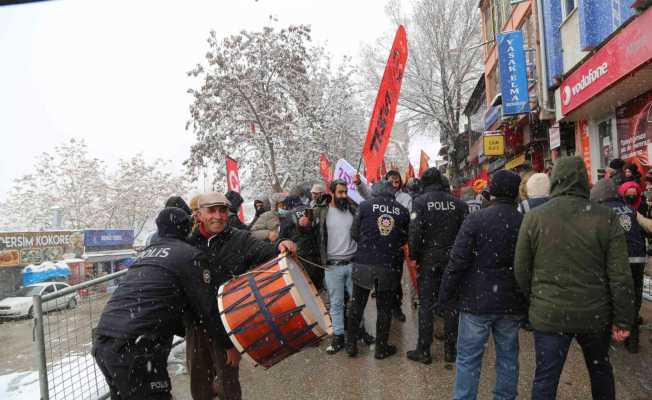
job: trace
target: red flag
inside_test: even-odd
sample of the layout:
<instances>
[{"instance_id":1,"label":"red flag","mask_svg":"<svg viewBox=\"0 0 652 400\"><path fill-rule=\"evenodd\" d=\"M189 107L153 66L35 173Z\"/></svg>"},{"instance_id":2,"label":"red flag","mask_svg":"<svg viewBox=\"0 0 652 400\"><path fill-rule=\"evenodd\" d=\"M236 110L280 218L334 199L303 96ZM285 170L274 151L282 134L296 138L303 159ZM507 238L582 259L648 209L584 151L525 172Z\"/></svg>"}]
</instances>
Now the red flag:
<instances>
[{"instance_id":1,"label":"red flag","mask_svg":"<svg viewBox=\"0 0 652 400\"><path fill-rule=\"evenodd\" d=\"M410 178L414 178L415 176L415 172L411 162L409 162L408 167L405 174L405 180L406 184L408 182Z\"/></svg>"},{"instance_id":2,"label":"red flag","mask_svg":"<svg viewBox=\"0 0 652 400\"><path fill-rule=\"evenodd\" d=\"M393 43L376 99L369 125L367 134L362 153L366 169L366 176L369 181L375 181L379 179L377 175L380 171L381 163L384 159L384 155L389 141L399 96L408 53L405 28L401 25L398 29Z\"/></svg>"},{"instance_id":3,"label":"red flag","mask_svg":"<svg viewBox=\"0 0 652 400\"><path fill-rule=\"evenodd\" d=\"M328 190L328 188L329 188L332 176L331 165L327 157L324 153L320 153L320 173L323 181Z\"/></svg>"},{"instance_id":4,"label":"red flag","mask_svg":"<svg viewBox=\"0 0 652 400\"><path fill-rule=\"evenodd\" d=\"M227 185L228 191L234 191L240 193L239 169L237 161L229 157L226 158L227 181ZM238 215L239 219L244 223L244 213L243 208L241 205Z\"/></svg>"},{"instance_id":5,"label":"red flag","mask_svg":"<svg viewBox=\"0 0 652 400\"><path fill-rule=\"evenodd\" d=\"M421 149L420 161L419 178L421 178L423 174L429 167L429 156L422 150Z\"/></svg>"},{"instance_id":6,"label":"red flag","mask_svg":"<svg viewBox=\"0 0 652 400\"><path fill-rule=\"evenodd\" d=\"M384 159L383 160L380 169L380 174L381 178L385 176L387 173L386 165Z\"/></svg>"}]
</instances>

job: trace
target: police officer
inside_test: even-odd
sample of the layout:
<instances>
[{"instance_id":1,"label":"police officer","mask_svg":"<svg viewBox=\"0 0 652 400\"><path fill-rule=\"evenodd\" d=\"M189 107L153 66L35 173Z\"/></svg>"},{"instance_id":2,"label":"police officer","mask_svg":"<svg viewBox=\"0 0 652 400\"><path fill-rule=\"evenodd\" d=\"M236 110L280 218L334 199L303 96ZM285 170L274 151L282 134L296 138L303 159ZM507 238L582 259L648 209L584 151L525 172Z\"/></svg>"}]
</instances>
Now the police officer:
<instances>
[{"instance_id":1,"label":"police officer","mask_svg":"<svg viewBox=\"0 0 652 400\"><path fill-rule=\"evenodd\" d=\"M170 379L167 372L167 361L174 334L184 336L183 315L185 311L196 319L206 321L207 334L218 343L230 342L222 327L211 282L211 271L202 252L185 243L191 227L188 213L176 207L168 207L161 211L156 220L159 239L139 254L136 261L129 269L124 280L113 294L102 314L95 332L95 339L92 353L109 386L112 399L170 399Z\"/></svg>"},{"instance_id":2,"label":"police officer","mask_svg":"<svg viewBox=\"0 0 652 400\"><path fill-rule=\"evenodd\" d=\"M199 228L193 232L187 242L207 254L212 273L211 282L213 290L212 295L216 297L219 286L235 276L239 275L285 251L296 253L296 245L290 241L280 241L279 245L253 238L248 231L233 228L228 224L230 203L223 193L212 192L202 195L199 201ZM186 340L187 357L190 373L192 398L196 400L214 399L215 393L222 400L241 400L241 386L239 380L239 368L240 354L230 341L214 341L209 333L211 319L195 320L193 325L187 329ZM216 379L218 384L213 384Z\"/></svg>"},{"instance_id":3,"label":"police officer","mask_svg":"<svg viewBox=\"0 0 652 400\"><path fill-rule=\"evenodd\" d=\"M391 183L383 181L374 185L371 200L362 202L354 219L351 229L351 236L358 244L354 259L352 278L354 283L351 315L348 321L346 351L352 358L357 355L358 328L371 290L375 288L377 309L375 359L383 359L396 353L396 347L388 343L395 293L400 282L400 277L396 272L397 259L402 258L401 247L407 242L409 222L409 211L397 201Z\"/></svg>"},{"instance_id":4,"label":"police officer","mask_svg":"<svg viewBox=\"0 0 652 400\"><path fill-rule=\"evenodd\" d=\"M425 192L416 198L413 204L409 229L409 247L411 258L419 266L417 281L419 289L419 335L417 349L407 352L407 357L411 360L428 364L432 362L430 347L432 343L434 310L443 272L449 260L449 254L464 219L468 212L468 206L462 201L445 192L441 173L435 168L429 168L423 173L422 180ZM456 315L452 309L437 310L443 314L444 320L445 346L445 362L455 362L457 327Z\"/></svg>"},{"instance_id":5,"label":"police officer","mask_svg":"<svg viewBox=\"0 0 652 400\"><path fill-rule=\"evenodd\" d=\"M314 219L312 209L302 204L301 199L297 196L290 195L283 201L289 213L280 218L280 227L279 238L292 240L297 246L297 254L311 263L303 263L304 268L318 291L323 290L324 270L316 266L321 264L320 253L318 242L317 230L313 229Z\"/></svg>"}]
</instances>

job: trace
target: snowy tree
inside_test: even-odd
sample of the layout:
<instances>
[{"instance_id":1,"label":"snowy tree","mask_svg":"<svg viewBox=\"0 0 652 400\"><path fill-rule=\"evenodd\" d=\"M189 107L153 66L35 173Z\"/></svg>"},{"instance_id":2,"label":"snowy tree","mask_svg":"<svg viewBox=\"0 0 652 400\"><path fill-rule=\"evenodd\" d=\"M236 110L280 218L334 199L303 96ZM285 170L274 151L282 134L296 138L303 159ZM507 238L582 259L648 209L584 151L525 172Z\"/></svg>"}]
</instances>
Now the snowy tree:
<instances>
[{"instance_id":1,"label":"snowy tree","mask_svg":"<svg viewBox=\"0 0 652 400\"><path fill-rule=\"evenodd\" d=\"M151 223L166 201L172 195L180 195L187 192L188 186L185 177L177 176L170 172L171 168L168 162L158 159L150 163L146 162L141 153L129 159L119 161L117 171L109 177L107 188L107 207L105 212L107 216L103 226L110 227L126 227L134 229L134 236L138 237L146 226Z\"/></svg>"},{"instance_id":2,"label":"snowy tree","mask_svg":"<svg viewBox=\"0 0 652 400\"><path fill-rule=\"evenodd\" d=\"M0 207L0 230L38 230L58 228L75 229L100 228L117 228L134 229L137 236L163 206L168 196L185 194L187 187L182 176L171 173L169 164L160 159L148 164L140 154L127 160L120 160L115 171L108 173L104 162L89 155L87 146L83 140L73 139L55 147L54 152L41 155L34 168L34 172L17 179L5 202ZM60 215L60 224L54 224L56 214Z\"/></svg>"},{"instance_id":3,"label":"snowy tree","mask_svg":"<svg viewBox=\"0 0 652 400\"><path fill-rule=\"evenodd\" d=\"M408 122L422 132L439 132L442 144L450 143L459 130L459 122L466 100L473 89L478 78L483 72L481 60L481 47L476 45L481 43L479 12L476 0L414 0L407 11L401 7L401 2L393 0L387 4L386 11L393 22L404 25L407 29L409 57L399 103L399 111L403 120ZM363 70L374 94L380 81L391 41L391 36L381 38L375 45L366 46L363 50Z\"/></svg>"},{"instance_id":4,"label":"snowy tree","mask_svg":"<svg viewBox=\"0 0 652 400\"><path fill-rule=\"evenodd\" d=\"M259 32L243 32L220 40L211 31L206 65L199 65L188 74L200 78L201 88L188 90L195 97L190 107L191 119L188 124L196 134L197 142L193 147L187 165L195 174L207 165L217 166L216 180L223 180L224 161L227 155L237 159L243 171L241 178L244 186L259 192L283 190L282 184L290 185L319 178L318 161L320 151L334 156L345 155L352 147L360 148L361 129L359 100L355 97L355 86L352 80L353 71L346 61L333 73L329 58L322 48L311 44L310 29L305 26L291 26L280 30L268 27Z\"/></svg>"}]
</instances>

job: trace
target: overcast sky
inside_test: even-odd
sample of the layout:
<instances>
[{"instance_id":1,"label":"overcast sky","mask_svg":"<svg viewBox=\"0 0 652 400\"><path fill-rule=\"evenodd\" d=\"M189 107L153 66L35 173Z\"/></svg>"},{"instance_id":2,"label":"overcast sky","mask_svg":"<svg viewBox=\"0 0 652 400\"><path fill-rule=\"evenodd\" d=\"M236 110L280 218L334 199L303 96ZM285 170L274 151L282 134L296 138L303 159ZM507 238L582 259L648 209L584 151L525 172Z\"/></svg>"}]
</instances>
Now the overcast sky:
<instances>
[{"instance_id":1,"label":"overcast sky","mask_svg":"<svg viewBox=\"0 0 652 400\"><path fill-rule=\"evenodd\" d=\"M303 23L312 25L313 39L322 44L337 58L346 54L357 57L361 44L371 42L384 33L395 29L384 15L384 0L190 0L178 1L144 0L61 0L0 8L0 130L2 141L0 161L0 200L4 200L14 178L29 172L39 154L70 138L85 138L92 155L109 162L141 152L149 159L162 158L171 160L180 171L195 137L185 129L191 97L185 91L194 84L185 73L203 59L206 52L208 32L214 30L222 37L246 29L259 29L268 23L270 14L278 19L278 26ZM418 164L418 149L425 146L434 159L436 150L431 140L419 139L413 146L411 157Z\"/></svg>"}]
</instances>

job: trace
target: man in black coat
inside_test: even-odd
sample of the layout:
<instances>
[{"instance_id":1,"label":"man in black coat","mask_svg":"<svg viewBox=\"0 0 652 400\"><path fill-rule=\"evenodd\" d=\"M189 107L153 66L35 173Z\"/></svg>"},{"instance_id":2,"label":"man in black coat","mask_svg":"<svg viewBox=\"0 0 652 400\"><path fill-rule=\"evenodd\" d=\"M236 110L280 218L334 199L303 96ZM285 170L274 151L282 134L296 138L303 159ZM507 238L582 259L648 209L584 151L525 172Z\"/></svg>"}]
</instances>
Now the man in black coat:
<instances>
[{"instance_id":1,"label":"man in black coat","mask_svg":"<svg viewBox=\"0 0 652 400\"><path fill-rule=\"evenodd\" d=\"M210 280L213 290L213 297L217 296L219 287L233 277L239 275L285 251L296 253L296 245L289 241L281 241L278 245L253 238L248 231L233 228L228 224L229 202L223 194L214 192L202 195L199 202L199 227L188 239L189 243L202 251L207 255L212 274ZM193 324L186 332L187 357L189 366L193 399L212 399L216 393L221 400L241 400L241 388L239 380L239 368L240 354L230 341L226 342L214 342L206 333L208 320ZM218 387L214 389L212 384L216 376L219 383Z\"/></svg>"},{"instance_id":2,"label":"man in black coat","mask_svg":"<svg viewBox=\"0 0 652 400\"><path fill-rule=\"evenodd\" d=\"M228 221L230 226L237 229L245 230L249 230L249 226L245 225L240 219L238 213L239 215L240 208L244 201L240 194L234 191L230 191L226 193L226 197L229 201L231 205L229 207L229 214Z\"/></svg>"},{"instance_id":3,"label":"man in black coat","mask_svg":"<svg viewBox=\"0 0 652 400\"><path fill-rule=\"evenodd\" d=\"M442 174L435 168L428 168L421 177L425 192L414 200L409 229L409 249L411 258L419 266L417 280L419 291L419 335L417 349L407 352L407 357L411 360L428 364L432 362L430 347L432 343L434 310L443 271L448 263L449 253L459 229L468 213L468 206L462 201L451 196L443 185ZM444 317L445 348L445 358L448 363L454 361L457 332L457 318L453 310L440 310Z\"/></svg>"},{"instance_id":4,"label":"man in black coat","mask_svg":"<svg viewBox=\"0 0 652 400\"><path fill-rule=\"evenodd\" d=\"M450 261L444 273L439 294L439 304L443 306L456 306L460 313L454 398L476 398L483 354L489 335L493 334L496 346L496 382L494 392L495 398L516 399L518 380L518 332L527 312L526 300L520 291L514 273L514 256L522 215L517 211L516 204L521 178L509 170L501 170L493 175L489 190L493 200L488 207L469 215L460 229L450 256Z\"/></svg>"},{"instance_id":5,"label":"man in black coat","mask_svg":"<svg viewBox=\"0 0 652 400\"><path fill-rule=\"evenodd\" d=\"M297 196L288 196L284 201L288 213L280 218L279 238L290 240L297 244L297 254L311 263L303 263L304 268L317 290L321 291L323 287L324 273L324 269L312 264L321 265L321 260L317 229L313 229L315 224L315 219L311 208L302 204L301 199Z\"/></svg>"},{"instance_id":6,"label":"man in black coat","mask_svg":"<svg viewBox=\"0 0 652 400\"><path fill-rule=\"evenodd\" d=\"M396 200L394 190L389 182L381 182L374 185L371 200L361 202L351 228L351 236L357 243L352 273L353 285L352 311L348 322L346 348L348 355L354 358L357 354L357 344L360 324L371 289L375 289L377 308L375 359L383 359L396 353L396 347L388 343L392 317L391 312L397 287L400 283L400 277L396 272L397 260L403 257L401 248L407 241L409 221L409 211Z\"/></svg>"},{"instance_id":7,"label":"man in black coat","mask_svg":"<svg viewBox=\"0 0 652 400\"><path fill-rule=\"evenodd\" d=\"M171 399L171 387L167 369L167 359L171 349L173 334L184 336L183 314L187 313L193 320L204 321L207 336L213 341L224 344L230 342L222 326L210 278L211 270L206 258L201 251L183 242L190 231L190 219L186 211L173 207L167 207L157 216L158 240L139 254L136 261L131 267L105 307L95 332L95 338L92 353L109 386L112 399Z\"/></svg>"}]
</instances>

